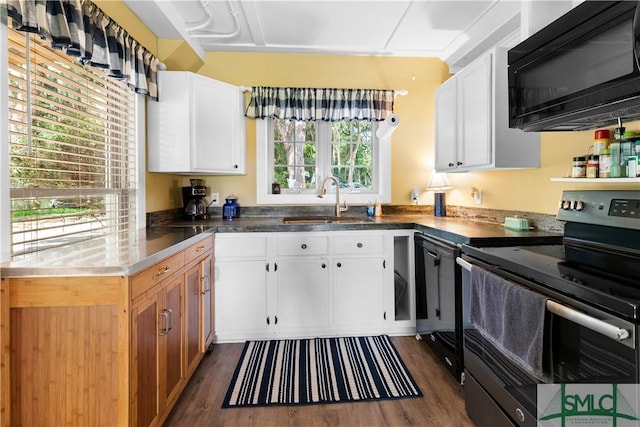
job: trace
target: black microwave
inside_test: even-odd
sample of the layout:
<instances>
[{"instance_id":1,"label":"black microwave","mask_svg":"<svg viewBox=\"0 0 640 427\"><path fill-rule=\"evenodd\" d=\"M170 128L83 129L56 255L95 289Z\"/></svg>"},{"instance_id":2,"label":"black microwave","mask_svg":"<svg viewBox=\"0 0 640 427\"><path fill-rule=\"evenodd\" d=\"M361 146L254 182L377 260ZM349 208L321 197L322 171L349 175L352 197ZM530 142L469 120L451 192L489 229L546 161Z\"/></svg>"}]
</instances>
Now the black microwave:
<instances>
[{"instance_id":1,"label":"black microwave","mask_svg":"<svg viewBox=\"0 0 640 427\"><path fill-rule=\"evenodd\" d=\"M560 131L592 129L617 123L619 118L624 121L640 119L640 71L638 67L638 50L640 42L636 25L640 25L638 1L591 1L587 0L508 51L509 117L509 126L527 131Z\"/></svg>"}]
</instances>

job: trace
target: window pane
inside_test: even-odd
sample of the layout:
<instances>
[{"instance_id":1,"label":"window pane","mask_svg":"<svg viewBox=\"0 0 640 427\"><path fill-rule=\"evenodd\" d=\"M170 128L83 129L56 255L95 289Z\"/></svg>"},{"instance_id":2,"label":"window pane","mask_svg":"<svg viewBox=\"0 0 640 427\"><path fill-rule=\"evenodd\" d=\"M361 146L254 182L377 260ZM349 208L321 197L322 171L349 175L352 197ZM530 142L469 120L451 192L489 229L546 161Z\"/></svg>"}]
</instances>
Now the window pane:
<instances>
[{"instance_id":1,"label":"window pane","mask_svg":"<svg viewBox=\"0 0 640 427\"><path fill-rule=\"evenodd\" d=\"M298 190L312 188L317 161L316 156L317 145L315 123L298 121L275 119L274 124L273 146L274 152L273 176L275 182L279 183L283 191L290 189Z\"/></svg>"},{"instance_id":2,"label":"window pane","mask_svg":"<svg viewBox=\"0 0 640 427\"><path fill-rule=\"evenodd\" d=\"M373 188L373 166L374 162L372 146L372 123L367 121L343 121L332 124L331 135L331 171L340 181L341 187L356 190Z\"/></svg>"},{"instance_id":3,"label":"window pane","mask_svg":"<svg viewBox=\"0 0 640 427\"><path fill-rule=\"evenodd\" d=\"M31 34L15 31L8 28L9 110L10 191L11 201L12 247L13 257L86 239L119 233L135 223L136 154L135 143L135 110L134 95L124 83L107 77L104 73L78 63L60 51L51 49L48 43Z\"/></svg>"}]
</instances>

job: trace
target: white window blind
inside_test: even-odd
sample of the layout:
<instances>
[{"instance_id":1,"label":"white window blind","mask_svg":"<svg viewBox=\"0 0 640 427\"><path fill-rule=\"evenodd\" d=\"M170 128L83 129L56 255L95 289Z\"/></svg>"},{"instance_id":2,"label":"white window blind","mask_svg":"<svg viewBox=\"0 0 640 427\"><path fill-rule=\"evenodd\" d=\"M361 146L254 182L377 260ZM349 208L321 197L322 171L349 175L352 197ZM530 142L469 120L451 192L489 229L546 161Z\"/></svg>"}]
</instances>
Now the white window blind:
<instances>
[{"instance_id":1,"label":"white window blind","mask_svg":"<svg viewBox=\"0 0 640 427\"><path fill-rule=\"evenodd\" d=\"M135 225L136 161L135 134L135 95L123 84L88 66L82 66L64 53L51 48L37 36L8 29L8 72L10 177L12 256L16 258L26 254L75 242L120 233Z\"/></svg>"}]
</instances>

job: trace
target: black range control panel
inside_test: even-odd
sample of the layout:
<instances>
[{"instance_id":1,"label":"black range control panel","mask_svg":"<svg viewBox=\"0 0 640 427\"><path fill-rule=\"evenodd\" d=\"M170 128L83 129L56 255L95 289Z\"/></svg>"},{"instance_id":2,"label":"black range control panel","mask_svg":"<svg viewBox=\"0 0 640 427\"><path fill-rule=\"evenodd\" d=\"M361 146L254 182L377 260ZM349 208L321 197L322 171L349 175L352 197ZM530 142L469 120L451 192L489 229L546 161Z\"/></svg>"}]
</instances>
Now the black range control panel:
<instances>
[{"instance_id":1,"label":"black range control panel","mask_svg":"<svg viewBox=\"0 0 640 427\"><path fill-rule=\"evenodd\" d=\"M640 219L640 200L636 199L613 199L610 205L608 215L612 216L634 218Z\"/></svg>"}]
</instances>

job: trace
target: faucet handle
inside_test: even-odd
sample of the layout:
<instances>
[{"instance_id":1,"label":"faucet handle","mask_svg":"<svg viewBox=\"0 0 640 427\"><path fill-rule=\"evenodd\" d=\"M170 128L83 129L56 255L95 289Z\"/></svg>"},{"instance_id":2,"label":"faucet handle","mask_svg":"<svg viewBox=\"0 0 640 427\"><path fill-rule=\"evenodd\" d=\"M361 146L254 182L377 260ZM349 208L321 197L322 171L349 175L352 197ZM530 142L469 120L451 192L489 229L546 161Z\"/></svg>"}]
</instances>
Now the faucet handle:
<instances>
[{"instance_id":1,"label":"faucet handle","mask_svg":"<svg viewBox=\"0 0 640 427\"><path fill-rule=\"evenodd\" d=\"M346 212L348 210L348 206L346 200L345 201L343 206L338 205L339 212Z\"/></svg>"}]
</instances>

